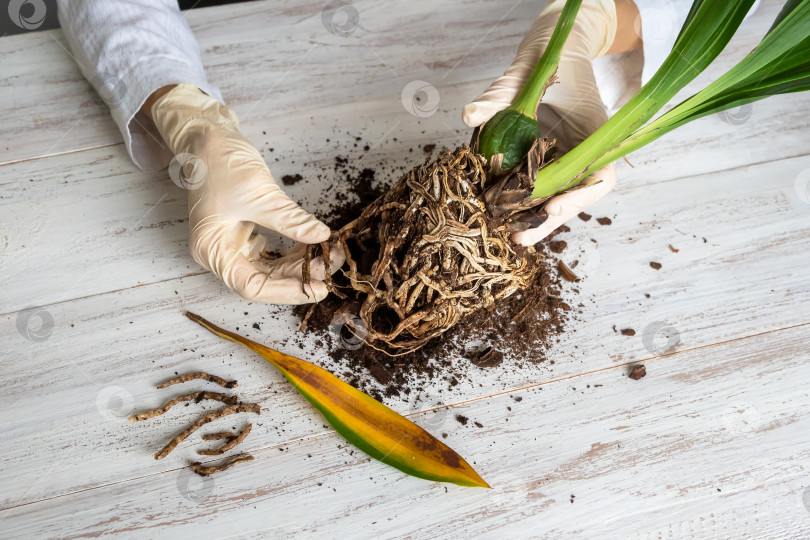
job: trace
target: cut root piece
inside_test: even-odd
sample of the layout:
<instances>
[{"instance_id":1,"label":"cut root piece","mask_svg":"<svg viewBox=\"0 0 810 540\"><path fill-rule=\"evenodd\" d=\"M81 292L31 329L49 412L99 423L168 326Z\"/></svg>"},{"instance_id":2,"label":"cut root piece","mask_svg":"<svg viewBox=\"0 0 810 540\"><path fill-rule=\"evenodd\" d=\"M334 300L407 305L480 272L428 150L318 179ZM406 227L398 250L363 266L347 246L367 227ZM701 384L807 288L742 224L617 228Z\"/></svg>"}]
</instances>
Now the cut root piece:
<instances>
[{"instance_id":1,"label":"cut root piece","mask_svg":"<svg viewBox=\"0 0 810 540\"><path fill-rule=\"evenodd\" d=\"M248 424L246 428L236 436L233 437L220 447L214 449L198 450L198 454L203 455L208 455L212 456L217 455L222 455L242 442L250 432L252 428L252 424Z\"/></svg>"},{"instance_id":2,"label":"cut root piece","mask_svg":"<svg viewBox=\"0 0 810 540\"><path fill-rule=\"evenodd\" d=\"M209 413L199 419L176 436L163 448L154 455L155 459L159 460L165 457L179 444L198 429L204 425L222 417L234 414L245 412L260 414L260 405L252 403L239 403L237 404L228 406Z\"/></svg>"},{"instance_id":3,"label":"cut root piece","mask_svg":"<svg viewBox=\"0 0 810 540\"><path fill-rule=\"evenodd\" d=\"M328 289L343 299L349 296L360 301L358 317L347 319L346 330L389 355L399 355L414 351L449 329L465 315L486 307L527 287L539 270L536 250L513 244L511 233L526 227L513 216L540 204L530 198L530 173L543 164L550 147L546 140L537 139L528 160L505 178L490 182L486 160L465 145L453 151L444 148L435 160L426 162L405 174L387 193L365 208L359 217L333 234L330 241L343 249L348 268L327 282ZM305 272L314 253L308 252L303 267ZM488 211L495 201L500 206L497 214ZM330 246L325 242L321 247L327 259Z\"/></svg>"},{"instance_id":4,"label":"cut root piece","mask_svg":"<svg viewBox=\"0 0 810 540\"><path fill-rule=\"evenodd\" d=\"M240 463L251 461L255 458L251 455L243 453L227 458L218 464L210 466L205 466L198 462L191 464L192 471L201 476L208 476L218 472L220 472L232 467Z\"/></svg>"},{"instance_id":5,"label":"cut root piece","mask_svg":"<svg viewBox=\"0 0 810 540\"><path fill-rule=\"evenodd\" d=\"M213 440L230 439L236 437L236 434L229 432L214 432L216 433L204 434L201 439L208 441Z\"/></svg>"},{"instance_id":6,"label":"cut root piece","mask_svg":"<svg viewBox=\"0 0 810 540\"><path fill-rule=\"evenodd\" d=\"M169 386L186 382L193 380L205 380L211 382L228 389L232 389L238 387L238 382L234 380L228 381L220 377L204 372L192 372L168 380L157 385L157 389L162 389Z\"/></svg>"},{"instance_id":7,"label":"cut root piece","mask_svg":"<svg viewBox=\"0 0 810 540\"><path fill-rule=\"evenodd\" d=\"M228 405L235 405L238 401L238 397L234 395L230 395L217 392L212 392L200 391L180 396L165 403L162 407L149 411L135 415L129 418L129 422L143 421L164 414L173 406L182 402L189 401L194 401L198 403L203 400L217 400Z\"/></svg>"}]
</instances>

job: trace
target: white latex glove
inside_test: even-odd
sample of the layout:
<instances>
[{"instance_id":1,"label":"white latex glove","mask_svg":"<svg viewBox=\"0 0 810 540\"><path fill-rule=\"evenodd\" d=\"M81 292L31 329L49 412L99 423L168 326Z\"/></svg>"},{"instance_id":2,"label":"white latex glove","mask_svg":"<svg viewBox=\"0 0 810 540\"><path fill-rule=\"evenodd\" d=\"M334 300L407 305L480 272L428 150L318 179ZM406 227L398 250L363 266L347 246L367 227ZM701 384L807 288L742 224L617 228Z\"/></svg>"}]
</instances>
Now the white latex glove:
<instances>
[{"instance_id":1,"label":"white latex glove","mask_svg":"<svg viewBox=\"0 0 810 540\"><path fill-rule=\"evenodd\" d=\"M601 100L594 75L592 61L607 52L615 37L617 22L614 0L584 0L577 16L572 30L563 48L557 73L559 81L546 91L537 114L542 136L557 140L557 148L564 154L585 139L608 119ZM474 127L486 122L497 112L506 108L518 94L546 48L564 4L564 0L553 0L536 19L532 27L519 46L517 55L511 66L482 94L463 108L462 119L467 126ZM524 245L531 245L541 240L566 221L609 192L616 184L615 166L611 164L596 171L584 181L586 187L556 196L544 203L548 219L538 227L514 233L513 240Z\"/></svg>"},{"instance_id":2,"label":"white latex glove","mask_svg":"<svg viewBox=\"0 0 810 540\"><path fill-rule=\"evenodd\" d=\"M267 240L257 231L256 223L299 242L313 244L324 241L330 236L330 229L287 197L276 183L260 153L239 131L238 117L230 109L192 85L180 84L157 100L151 110L157 129L176 157L168 171L175 181L188 189L190 240L190 250L195 261L218 276L225 284L246 299L271 303L298 304L322 300L328 293L324 281L324 263L319 257L310 265L312 280L302 292L301 272L305 245L298 245L285 256L274 260L260 258ZM332 272L343 263L343 252L332 250Z\"/></svg>"}]
</instances>

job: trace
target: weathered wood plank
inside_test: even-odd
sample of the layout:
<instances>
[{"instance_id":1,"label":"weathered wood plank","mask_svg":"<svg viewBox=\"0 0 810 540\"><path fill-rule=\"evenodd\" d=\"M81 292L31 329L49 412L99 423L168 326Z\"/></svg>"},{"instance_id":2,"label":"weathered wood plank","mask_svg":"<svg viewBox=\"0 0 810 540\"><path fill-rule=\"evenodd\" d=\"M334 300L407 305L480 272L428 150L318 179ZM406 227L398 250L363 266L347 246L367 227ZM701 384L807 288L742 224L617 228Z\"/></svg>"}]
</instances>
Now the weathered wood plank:
<instances>
[{"instance_id":1,"label":"weathered wood plank","mask_svg":"<svg viewBox=\"0 0 810 540\"><path fill-rule=\"evenodd\" d=\"M427 132L421 142L441 136L440 143L456 144L455 137L443 127L460 128L459 107L475 96L510 63L517 44L541 6L519 2L505 11L500 1L472 0L438 4L418 0L398 7L396 18L388 10L369 1L354 2L360 25L350 37L329 34L321 21L322 2L308 2L294 7L267 1L186 12L199 41L208 74L242 118L242 128L252 141L269 140L278 147L284 139L276 129L280 116L303 111L332 118L336 124L357 131L375 122L376 110L364 108L365 101L380 99L402 113L401 93L412 80L424 80L439 90L439 111L433 117L421 119ZM0 41L0 61L5 68L0 83L0 100L6 104L6 120L0 128L3 151L0 164L118 143L120 138L106 110L70 58L60 30L8 37ZM655 167L657 177L667 179L807 153L805 143L796 133L809 130L810 97L801 95L774 99L754 105L747 119L745 114L732 124L715 117L701 121L701 127L673 133L647 153L635 153L632 162ZM777 0L768 0L744 25L722 56L681 95L689 95L745 55L762 36L782 4ZM356 103L349 118L333 114L332 106ZM651 167L639 167L641 174L648 175Z\"/></svg>"},{"instance_id":2,"label":"weathered wood plank","mask_svg":"<svg viewBox=\"0 0 810 540\"><path fill-rule=\"evenodd\" d=\"M121 145L2 167L0 210L5 218L0 224L0 265L6 277L6 287L0 290L0 314L200 272L187 252L187 213L185 195L164 173L145 175L132 168ZM431 118L432 130L424 134L426 122L417 123L407 112L384 101L370 101L363 106L374 111L377 122L363 129L349 130L352 136L336 134L332 118L288 114L275 122L276 143L267 141L262 147L277 176L300 171L307 179L287 189L290 195L316 214L325 212L335 190L350 190L346 179L333 172L334 155L350 156L356 166L376 168L382 180L390 170L389 181L424 158L421 143L447 141L447 137L458 136L453 145L464 141L435 116ZM770 176L754 179L756 168L742 169L750 193L771 193L762 212L750 210L738 195L737 172L727 173L723 192L700 189L701 181L668 184L659 164L648 162L633 169L623 166L618 190L596 209L621 209L620 218L650 220L653 214L634 217L638 211L652 210L663 219L677 220L688 211L690 230L700 228L701 236L711 233L716 220L725 220L729 230L737 230L734 221L745 218L754 230L770 226L773 212L788 211L801 220L805 205L786 206L783 201L793 197L798 174L808 166L806 160L787 161L789 168L762 169ZM355 104L331 108L335 117L350 118L357 113ZM66 281L39 270L55 261ZM667 139L648 152L668 152ZM640 190L635 200L625 200L627 190ZM610 228L600 240L625 232ZM312 129L302 135L297 126L305 121ZM711 212L701 212L709 197L713 202ZM728 197L739 204L724 210ZM365 155L361 148L365 142L374 147ZM364 142L356 143L353 136L363 136ZM701 125L694 125L695 132L706 129ZM727 144L719 137L714 144ZM312 133L323 134L314 140ZM657 207L645 202L655 200Z\"/></svg>"},{"instance_id":3,"label":"weathered wood plank","mask_svg":"<svg viewBox=\"0 0 810 540\"><path fill-rule=\"evenodd\" d=\"M186 539L200 535L327 535L350 530L381 537L398 537L428 533L433 537L484 536L660 538L665 537L712 537L801 538L810 534L810 510L801 501L807 482L804 464L810 456L807 445L796 445L796 435L810 430L810 421L804 411L810 374L806 344L807 325L679 353L647 362L648 377L637 382L628 379L625 366L473 401L452 409L426 413L417 420L448 435L448 443L468 458L495 489L485 490L440 485L406 477L347 447L334 433L255 451L256 460L203 483L176 469L14 508L0 512L0 527L8 536L169 536ZM65 465L55 460L43 475L56 473ZM453 418L459 412L471 418L465 427ZM88 457L102 450L86 449Z\"/></svg>"},{"instance_id":4,"label":"weathered wood plank","mask_svg":"<svg viewBox=\"0 0 810 540\"><path fill-rule=\"evenodd\" d=\"M659 184L658 189L626 188L620 196L599 204L597 216L608 214L616 219L611 227L581 223L567 236L571 246L563 256L582 276L578 294L567 293L571 305L583 304L581 317L548 356L556 365L522 362L522 367L507 364L497 370L474 372L450 391L442 380L426 386L420 401L390 403L400 411L417 410L440 403L452 403L650 357L667 350L691 348L804 323L810 321L810 285L805 274L810 205L799 200L792 189L798 172L810 168L810 156ZM171 373L204 368L243 380L247 397L261 401L269 412L268 426L251 433L251 447L267 447L322 431L320 420L264 361L210 336L180 315L187 308L293 354L309 354L324 366L335 367L308 339L300 350L294 330L297 325L285 308L249 304L224 289L210 274L142 286L47 306L44 310L55 321L52 333L44 342L27 340L17 328L28 312L3 316L0 333L9 362L4 373L5 404L0 419L15 443L0 455L0 469L9 480L3 491L2 506L16 505L164 470L193 455L190 445L165 462L154 463L149 456L179 427L182 410L154 422L154 426L129 424L107 414L110 392L123 387L124 408L157 406L175 392L156 393L150 386ZM41 476L39 472L56 457L72 465ZM612 327L636 329L633 338L615 333ZM648 265L653 258L664 265L658 272ZM101 274L91 273L87 279L103 279ZM31 324L35 332L40 322L35 316ZM252 323L261 322L261 332L254 331ZM674 197L671 188L685 195Z\"/></svg>"},{"instance_id":5,"label":"weathered wood plank","mask_svg":"<svg viewBox=\"0 0 810 540\"><path fill-rule=\"evenodd\" d=\"M615 219L611 228L575 220L564 257L584 277L578 286L582 315L545 362L478 372L449 391L441 381L425 387L419 399L389 403L404 414L441 404L459 405L418 417L430 431L449 433L448 440L499 488L492 492L455 490L406 478L349 450L263 360L216 340L180 315L189 308L287 352L336 368L308 338L299 345L288 309L247 304L200 270L187 255L184 193L162 174L142 175L129 163L106 112L55 40L59 32L0 39L0 97L8 105L0 161L0 173L0 266L5 280L0 296L0 337L4 345L2 476L0 527L3 536L119 533L130 536L228 534L281 536L293 531L321 535L362 528L380 536L416 533L415 522L440 536L526 534L553 536L717 536L806 537L808 520L802 504L805 419L801 415L809 377L803 337L810 319L810 287L806 275L810 206L806 189L810 160L805 143L810 96L779 97L755 105L742 123L728 123L713 115L630 157L636 169L620 164L620 187L592 210ZM264 2L190 12L212 80L220 84L277 176L300 171L308 179L289 189L292 196L317 212L342 179L325 171L336 154L352 156L361 165L394 172L421 160L423 143L459 144L467 138L457 110L503 69L537 7L519 4L505 15L502 3L477 1L427 6L418 0L390 14L384 7L357 1L361 25L350 39L324 33L317 3L293 6ZM194 502L197 487L178 467L196 457L191 440L161 463L150 457L193 413L182 407L148 424L127 424L120 416L158 404L186 389L156 392L151 385L176 371L203 369L240 379L240 395L265 407L246 445L258 460L216 479L208 499ZM416 78L436 86L442 99L434 114L420 118L405 111L401 88ZM751 48L780 7L772 0L745 26L715 71ZM648 362L650 376L637 384L626 379L622 363L647 359L671 348L686 352ZM452 419L459 411L485 426L463 428ZM373 148L361 161L353 136L362 136ZM19 309L44 306L45 329L37 316ZM614 333L612 326L636 329L634 338ZM483 29L493 29L474 49Z\"/></svg>"},{"instance_id":6,"label":"weathered wood plank","mask_svg":"<svg viewBox=\"0 0 810 540\"><path fill-rule=\"evenodd\" d=\"M310 0L292 5L271 1L242 3L219 8L192 10L185 13L197 37L210 82L219 86L227 100L253 127L247 131L250 136L258 135L269 117L301 110L355 102L385 95L397 100L405 84L414 78L425 78L448 85L463 81L483 79L506 66L539 6L520 2L504 16L502 4L492 0L469 0L438 4L423 0L399 6L395 18L387 8L367 0L354 2L359 26L347 37L331 34L322 21L323 1ZM120 143L121 139L104 105L81 74L70 53L60 29L4 38L0 43L0 62L4 67L0 82L0 98L8 115L0 130L3 146L2 163ZM486 51L486 55L472 54L483 33L487 33L487 41L477 52Z\"/></svg>"}]
</instances>

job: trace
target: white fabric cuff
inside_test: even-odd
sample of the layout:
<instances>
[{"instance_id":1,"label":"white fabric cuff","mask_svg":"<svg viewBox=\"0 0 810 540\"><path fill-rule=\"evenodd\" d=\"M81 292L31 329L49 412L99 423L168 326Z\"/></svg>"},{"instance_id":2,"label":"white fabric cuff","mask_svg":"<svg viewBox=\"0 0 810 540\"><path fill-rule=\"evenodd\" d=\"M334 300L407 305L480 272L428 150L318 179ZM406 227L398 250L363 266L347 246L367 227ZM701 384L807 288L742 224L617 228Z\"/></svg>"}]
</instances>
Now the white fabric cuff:
<instances>
[{"instance_id":1,"label":"white fabric cuff","mask_svg":"<svg viewBox=\"0 0 810 540\"><path fill-rule=\"evenodd\" d=\"M138 111L152 93L164 86L182 83L195 85L215 99L222 101L219 90L207 82L201 61L198 44L175 0L57 0L59 21L74 57L82 72L108 106L112 116L122 134L127 150L135 164L146 172L163 169L168 165L172 156L149 121Z\"/></svg>"},{"instance_id":2,"label":"white fabric cuff","mask_svg":"<svg viewBox=\"0 0 810 540\"><path fill-rule=\"evenodd\" d=\"M127 84L127 89L117 106L108 102L111 107L111 115L121 131L127 150L135 164L144 172L152 172L166 168L174 155L162 140L153 123L140 112L142 105L153 92L165 86L184 83L193 85L220 102L223 102L219 89L208 83L203 72L185 63L164 59L157 59L139 65L123 78L121 84Z\"/></svg>"}]
</instances>

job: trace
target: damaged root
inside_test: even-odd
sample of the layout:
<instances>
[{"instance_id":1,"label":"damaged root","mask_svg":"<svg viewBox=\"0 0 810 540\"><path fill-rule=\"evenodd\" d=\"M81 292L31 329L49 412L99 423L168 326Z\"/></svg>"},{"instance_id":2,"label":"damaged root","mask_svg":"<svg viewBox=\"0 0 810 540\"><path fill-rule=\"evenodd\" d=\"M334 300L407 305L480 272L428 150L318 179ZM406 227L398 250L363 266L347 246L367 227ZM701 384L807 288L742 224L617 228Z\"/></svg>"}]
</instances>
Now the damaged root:
<instances>
[{"instance_id":1,"label":"damaged root","mask_svg":"<svg viewBox=\"0 0 810 540\"><path fill-rule=\"evenodd\" d=\"M361 300L358 318L349 317L346 329L387 354L396 355L414 351L446 331L466 315L489 306L527 287L538 273L537 255L533 248L516 245L510 239L515 226L508 211L495 218L489 211L485 195L489 186L486 160L464 145L452 152L444 148L434 161L428 161L406 173L387 193L365 208L359 217L336 232L320 246L326 260L332 244L343 249L348 267L339 283L334 278L325 280L329 291L345 299L345 290ZM528 194L523 185L499 184L497 194L502 208L513 203L515 209L526 210ZM532 167L538 167L546 158L549 146L537 140L533 149ZM303 278L307 283L312 250L306 250ZM525 177L528 165L523 164L520 169ZM518 188L522 188L523 197L518 200ZM308 313L301 326L306 326Z\"/></svg>"},{"instance_id":2,"label":"damaged root","mask_svg":"<svg viewBox=\"0 0 810 540\"><path fill-rule=\"evenodd\" d=\"M251 461L255 458L251 455L243 453L230 457L215 465L209 466L203 466L200 462L196 462L191 465L192 470L197 474L201 476L207 476L227 469L244 462Z\"/></svg>"},{"instance_id":3,"label":"damaged root","mask_svg":"<svg viewBox=\"0 0 810 540\"><path fill-rule=\"evenodd\" d=\"M260 405L252 403L240 403L228 406L209 413L199 419L176 436L162 449L155 454L155 459L159 460L165 457L184 440L202 426L215 420L230 415L245 412L260 414Z\"/></svg>"},{"instance_id":4,"label":"damaged root","mask_svg":"<svg viewBox=\"0 0 810 540\"><path fill-rule=\"evenodd\" d=\"M215 440L228 439L232 438L236 436L233 432L217 432L215 433L206 434L202 435L202 439L206 441Z\"/></svg>"},{"instance_id":5,"label":"damaged root","mask_svg":"<svg viewBox=\"0 0 810 540\"><path fill-rule=\"evenodd\" d=\"M227 389L233 389L238 386L238 382L235 380L227 381L220 377L203 372L194 372L176 377L163 382L157 385L157 389L162 389L172 385L178 384L193 380L205 380L214 383Z\"/></svg>"},{"instance_id":6,"label":"damaged root","mask_svg":"<svg viewBox=\"0 0 810 540\"><path fill-rule=\"evenodd\" d=\"M146 420L164 414L175 405L187 401L195 401L197 404L203 400L217 400L228 405L235 405L238 401L238 397L234 395L230 395L217 392L212 392L200 391L180 396L167 402L161 407L142 413L134 415L128 419L130 422L134 422Z\"/></svg>"},{"instance_id":7,"label":"damaged root","mask_svg":"<svg viewBox=\"0 0 810 540\"><path fill-rule=\"evenodd\" d=\"M223 454L239 444L245 439L252 429L252 424L248 424L246 428L236 436L231 438L228 442L218 448L207 450L199 450L197 454L211 456Z\"/></svg>"}]
</instances>

